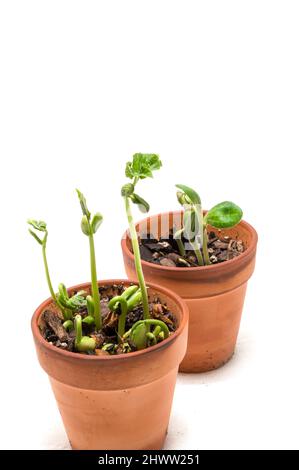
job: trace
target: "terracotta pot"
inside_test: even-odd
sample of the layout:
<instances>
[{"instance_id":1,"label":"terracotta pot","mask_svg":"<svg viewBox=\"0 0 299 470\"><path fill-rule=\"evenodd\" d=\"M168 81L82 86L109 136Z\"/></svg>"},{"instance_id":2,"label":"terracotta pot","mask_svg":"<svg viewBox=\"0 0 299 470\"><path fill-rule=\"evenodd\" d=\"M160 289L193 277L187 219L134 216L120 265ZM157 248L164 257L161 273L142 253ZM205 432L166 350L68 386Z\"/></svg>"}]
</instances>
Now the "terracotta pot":
<instances>
[{"instance_id":1,"label":"terracotta pot","mask_svg":"<svg viewBox=\"0 0 299 470\"><path fill-rule=\"evenodd\" d=\"M166 289L151 284L149 290L150 297L156 295L167 304L178 320L178 329L167 339L150 348L128 354L109 356L89 356L62 350L48 343L41 335L38 324L42 312L51 305L52 301L48 299L39 306L32 317L32 331L40 364L49 376L52 387L72 449L96 449L100 450L121 449L139 450L162 448L167 430L178 368L186 350L187 340L188 310L185 303L177 296ZM115 280L98 281L101 286L122 283L129 286L130 281ZM69 289L69 291L89 288L90 284L83 284Z\"/></svg>"},{"instance_id":2,"label":"terracotta pot","mask_svg":"<svg viewBox=\"0 0 299 470\"><path fill-rule=\"evenodd\" d=\"M257 240L257 234L253 227L242 220L237 226L231 229L221 230L220 235L227 235L243 240L246 250L236 258L219 264L200 267L184 268L166 267L142 261L144 275L147 282L154 282L171 290L183 298L189 307L189 332L187 353L180 367L181 372L203 372L217 368L226 363L233 355L237 338L246 290L247 282L254 270ZM136 225L139 235L150 233L156 238L163 236L167 238L170 229L174 226L178 228L182 226L182 211L160 214L143 220ZM131 242L127 232L122 238L122 249L126 272L129 278L135 278L134 260L131 250Z\"/></svg>"}]
</instances>

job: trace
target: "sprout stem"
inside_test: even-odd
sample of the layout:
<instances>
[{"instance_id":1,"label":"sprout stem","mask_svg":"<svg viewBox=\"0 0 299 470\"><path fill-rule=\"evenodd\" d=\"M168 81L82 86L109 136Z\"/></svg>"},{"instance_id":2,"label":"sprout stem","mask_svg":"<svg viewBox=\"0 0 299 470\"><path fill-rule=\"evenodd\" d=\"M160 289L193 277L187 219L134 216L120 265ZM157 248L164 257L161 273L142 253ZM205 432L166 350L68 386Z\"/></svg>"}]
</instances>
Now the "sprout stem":
<instances>
[{"instance_id":1,"label":"sprout stem","mask_svg":"<svg viewBox=\"0 0 299 470\"><path fill-rule=\"evenodd\" d=\"M46 232L42 245L42 249L43 259L46 277L48 285L52 298L56 304L57 301L56 296L54 291L50 277L48 264L47 260L46 249L46 245L48 232Z\"/></svg>"},{"instance_id":2,"label":"sprout stem","mask_svg":"<svg viewBox=\"0 0 299 470\"><path fill-rule=\"evenodd\" d=\"M102 326L101 310L100 301L100 297L97 280L97 273L96 266L95 251L93 234L90 229L89 239L90 253L91 275L91 282L92 296L94 304L94 314L95 324L96 330L100 330Z\"/></svg>"},{"instance_id":3,"label":"sprout stem","mask_svg":"<svg viewBox=\"0 0 299 470\"><path fill-rule=\"evenodd\" d=\"M142 296L143 312L143 319L149 319L150 317L147 290L142 269L138 238L130 206L130 202L129 198L125 196L125 205L126 211L131 237L132 245L134 256L136 272L141 291Z\"/></svg>"},{"instance_id":4,"label":"sprout stem","mask_svg":"<svg viewBox=\"0 0 299 470\"><path fill-rule=\"evenodd\" d=\"M183 227L182 229L178 230L174 235L174 238L177 244L180 255L183 257L187 254L186 253L183 241L182 241L181 237L184 231Z\"/></svg>"},{"instance_id":5,"label":"sprout stem","mask_svg":"<svg viewBox=\"0 0 299 470\"><path fill-rule=\"evenodd\" d=\"M203 257L201 251L196 242L190 242L191 245L193 249L197 259L200 266L203 266L204 264Z\"/></svg>"},{"instance_id":6,"label":"sprout stem","mask_svg":"<svg viewBox=\"0 0 299 470\"><path fill-rule=\"evenodd\" d=\"M203 256L205 265L209 265L211 264L209 256L208 247L208 238L206 226L204 226L203 233L203 243L202 247L203 251Z\"/></svg>"}]
</instances>

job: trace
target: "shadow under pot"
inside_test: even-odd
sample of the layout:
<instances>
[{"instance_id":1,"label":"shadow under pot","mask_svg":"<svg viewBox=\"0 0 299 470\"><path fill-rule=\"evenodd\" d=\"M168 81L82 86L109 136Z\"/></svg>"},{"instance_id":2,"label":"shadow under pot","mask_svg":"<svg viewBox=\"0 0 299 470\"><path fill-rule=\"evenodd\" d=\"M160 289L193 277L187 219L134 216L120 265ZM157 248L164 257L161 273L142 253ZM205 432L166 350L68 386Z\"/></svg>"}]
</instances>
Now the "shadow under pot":
<instances>
[{"instance_id":1,"label":"shadow under pot","mask_svg":"<svg viewBox=\"0 0 299 470\"><path fill-rule=\"evenodd\" d=\"M47 342L42 335L40 329L41 316L46 309L53 307L53 302L50 298L39 306L32 317L32 330L39 362L48 375L72 449L121 450L132 450L161 449L164 443L170 415L176 379L179 365L186 352L188 320L188 310L185 303L176 295L164 288L149 284L149 300L157 297L164 302L177 320L177 328L168 338L146 349L119 355L88 355L65 351ZM99 286L109 286L122 284L127 288L133 281L123 280L99 281ZM91 284L83 284L69 289L69 293L83 289L88 291Z\"/></svg>"},{"instance_id":2,"label":"shadow under pot","mask_svg":"<svg viewBox=\"0 0 299 470\"><path fill-rule=\"evenodd\" d=\"M205 266L187 267L169 267L142 260L142 266L146 282L154 282L171 290L184 299L189 309L189 328L187 352L180 366L180 372L203 372L215 369L223 365L231 358L234 353L248 281L254 271L257 241L257 234L254 228L245 221L241 221L238 225L230 229L217 230L218 238L229 237L236 240L242 240L244 251L235 258L215 264ZM158 239L169 239L169 229L182 227L183 211L178 211L156 215L143 220L136 224L137 232L141 238L151 233L151 238ZM136 279L134 261L129 234L125 232L121 243L126 273L129 278ZM216 231L208 227L208 231Z\"/></svg>"}]
</instances>

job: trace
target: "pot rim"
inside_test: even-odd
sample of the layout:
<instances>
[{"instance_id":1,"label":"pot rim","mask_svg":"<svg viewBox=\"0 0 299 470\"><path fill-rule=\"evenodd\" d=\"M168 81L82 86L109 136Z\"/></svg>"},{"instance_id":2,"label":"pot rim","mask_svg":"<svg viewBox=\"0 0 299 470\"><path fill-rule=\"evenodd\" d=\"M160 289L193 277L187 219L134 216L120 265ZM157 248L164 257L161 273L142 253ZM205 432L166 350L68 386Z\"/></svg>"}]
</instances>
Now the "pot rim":
<instances>
[{"instance_id":1,"label":"pot rim","mask_svg":"<svg viewBox=\"0 0 299 470\"><path fill-rule=\"evenodd\" d=\"M113 355L96 356L81 354L64 350L56 347L44 339L39 329L38 322L40 316L46 307L52 303L53 299L50 297L44 301L38 306L33 315L31 321L31 327L33 335L36 341L38 341L42 347L48 349L49 353L55 353L67 359L75 359L85 361L125 361L132 360L143 355L152 353L170 346L185 329L188 318L188 308L184 300L172 291L164 287L151 283L145 283L148 287L169 297L177 304L181 311L182 317L180 324L176 331L166 339L155 345L145 349L125 354ZM98 281L98 286L118 284L136 284L135 281L128 279L110 279ZM89 287L91 282L78 284L67 289L68 291L79 290Z\"/></svg>"},{"instance_id":2,"label":"pot rim","mask_svg":"<svg viewBox=\"0 0 299 470\"><path fill-rule=\"evenodd\" d=\"M252 256L253 252L255 251L258 239L258 235L254 227L244 220L241 220L235 227L242 226L252 233L252 241L245 251L238 256L230 260L215 264L192 267L169 267L160 265L143 260L141 260L142 264L143 265L154 270L160 270L164 272L170 272L183 273L205 271L215 273L220 272L223 270L243 261ZM129 228L124 233L121 240L121 246L124 253L134 262L134 256L127 246L127 240L129 237ZM168 214L182 214L184 211L170 211L153 215L139 221L135 225L136 228L141 223L149 219L167 215Z\"/></svg>"}]
</instances>

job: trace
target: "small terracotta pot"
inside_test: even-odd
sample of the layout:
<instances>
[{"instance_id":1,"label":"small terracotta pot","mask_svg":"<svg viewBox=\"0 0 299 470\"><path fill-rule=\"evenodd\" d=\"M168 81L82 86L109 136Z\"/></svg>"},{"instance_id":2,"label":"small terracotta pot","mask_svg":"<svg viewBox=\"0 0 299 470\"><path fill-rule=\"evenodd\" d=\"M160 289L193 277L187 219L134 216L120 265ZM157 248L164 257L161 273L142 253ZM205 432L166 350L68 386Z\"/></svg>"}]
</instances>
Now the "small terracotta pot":
<instances>
[{"instance_id":1,"label":"small terracotta pot","mask_svg":"<svg viewBox=\"0 0 299 470\"><path fill-rule=\"evenodd\" d=\"M185 303L176 295L164 288L149 284L149 297L157 296L166 303L178 320L178 327L174 334L162 342L150 348L132 353L112 356L89 356L62 350L48 343L42 336L38 325L41 313L53 303L51 299L46 300L37 309L32 318L32 331L40 364L49 376L52 387L72 449L98 450L125 449L133 450L158 449L162 448L167 431L178 367L186 351L187 340L188 310ZM102 286L123 283L126 287L131 282L127 280L107 280L98 282ZM74 290L89 289L90 284L83 284L69 289L69 293Z\"/></svg>"},{"instance_id":2,"label":"small terracotta pot","mask_svg":"<svg viewBox=\"0 0 299 470\"><path fill-rule=\"evenodd\" d=\"M246 250L236 258L214 265L187 268L167 267L142 261L144 275L147 282L154 282L171 290L183 298L189 307L189 332L187 353L180 367L180 372L203 372L215 369L226 363L233 355L237 338L246 290L247 282L254 270L257 240L257 234L253 227L242 220L237 226L231 229L221 230L220 235L229 235L244 242ZM169 228L182 226L182 211L156 215L143 220L136 225L137 230L140 235L150 233L156 238L168 236ZM127 231L122 238L122 249L126 272L129 278L135 278L134 259L131 250L131 242Z\"/></svg>"}]
</instances>

